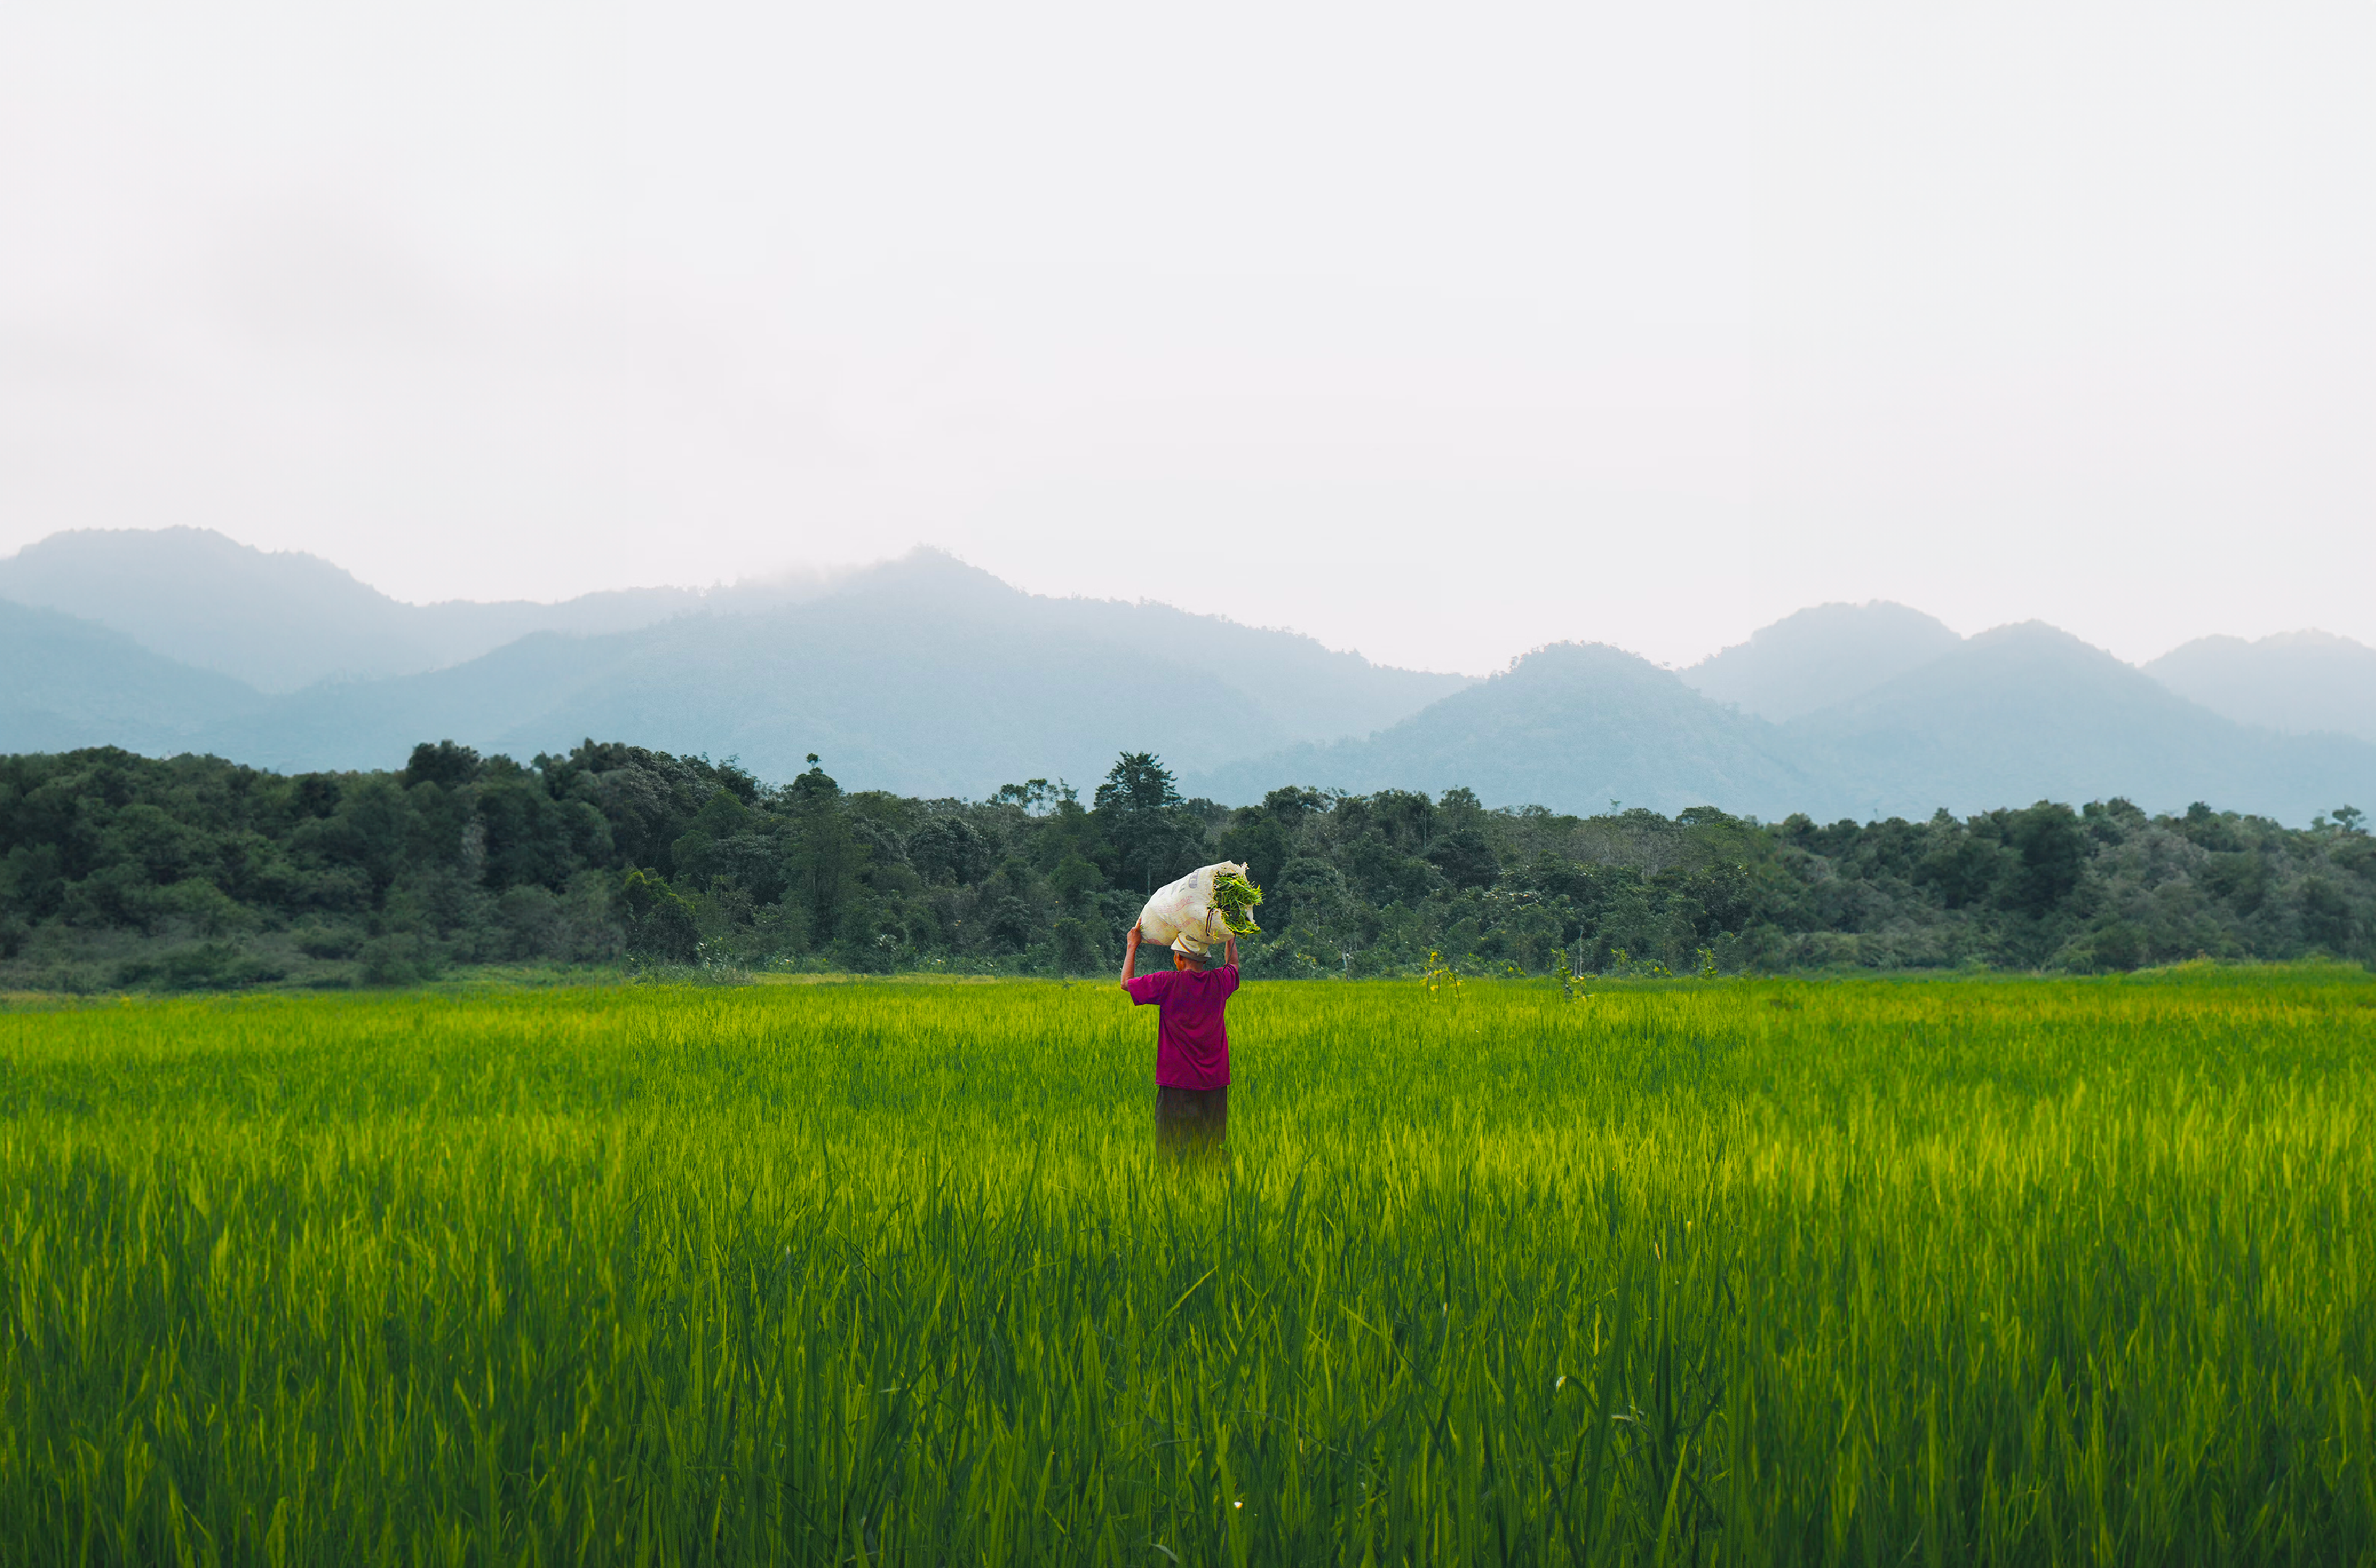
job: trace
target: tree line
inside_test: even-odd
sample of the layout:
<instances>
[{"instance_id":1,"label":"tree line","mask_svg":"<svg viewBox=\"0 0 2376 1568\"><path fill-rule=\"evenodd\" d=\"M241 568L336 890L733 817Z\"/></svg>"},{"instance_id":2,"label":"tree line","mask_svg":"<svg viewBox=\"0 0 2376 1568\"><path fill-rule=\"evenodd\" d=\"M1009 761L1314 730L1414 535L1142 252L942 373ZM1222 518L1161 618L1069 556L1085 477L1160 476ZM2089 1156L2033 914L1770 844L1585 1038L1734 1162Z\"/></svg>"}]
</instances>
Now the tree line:
<instances>
[{"instance_id":1,"label":"tree line","mask_svg":"<svg viewBox=\"0 0 2376 1568\"><path fill-rule=\"evenodd\" d=\"M1590 816L1484 806L1469 790L1362 794L1287 786L1241 809L1183 797L1158 756L1127 753L1089 793L1036 778L973 802L843 790L818 761L779 786L726 762L594 741L526 764L445 742L421 744L398 771L283 776L193 754L156 760L112 748L0 758L0 984L45 990L409 983L478 964L1091 974L1111 965L1147 891L1206 861L1245 861L1266 895L1243 961L1264 978L1415 973L1433 963L1499 973L1729 972L1978 966L2095 972L2192 958L2376 957L2376 842L2347 806L2301 830L2204 805L2154 816L2121 800L1907 821L1761 824L1702 806L1668 817L1639 808Z\"/></svg>"}]
</instances>

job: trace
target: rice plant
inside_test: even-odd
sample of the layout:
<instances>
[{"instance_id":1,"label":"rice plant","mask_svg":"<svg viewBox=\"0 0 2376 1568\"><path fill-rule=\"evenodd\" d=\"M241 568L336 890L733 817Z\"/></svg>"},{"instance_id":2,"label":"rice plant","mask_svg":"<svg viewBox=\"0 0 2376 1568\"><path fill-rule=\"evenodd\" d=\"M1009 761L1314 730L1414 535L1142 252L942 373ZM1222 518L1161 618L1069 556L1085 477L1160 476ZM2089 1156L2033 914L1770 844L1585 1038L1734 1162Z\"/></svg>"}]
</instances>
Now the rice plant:
<instances>
[{"instance_id":1,"label":"rice plant","mask_svg":"<svg viewBox=\"0 0 2376 1568\"><path fill-rule=\"evenodd\" d=\"M111 1004L0 1013L0 1562L2366 1562L2376 1550L2375 983L2357 969L2201 969L2094 980L1504 983L1249 985L1233 1004L1231 1156L1217 1172L1161 1166L1152 1153L1151 1022L1110 988L1042 983L700 986Z\"/></svg>"}]
</instances>

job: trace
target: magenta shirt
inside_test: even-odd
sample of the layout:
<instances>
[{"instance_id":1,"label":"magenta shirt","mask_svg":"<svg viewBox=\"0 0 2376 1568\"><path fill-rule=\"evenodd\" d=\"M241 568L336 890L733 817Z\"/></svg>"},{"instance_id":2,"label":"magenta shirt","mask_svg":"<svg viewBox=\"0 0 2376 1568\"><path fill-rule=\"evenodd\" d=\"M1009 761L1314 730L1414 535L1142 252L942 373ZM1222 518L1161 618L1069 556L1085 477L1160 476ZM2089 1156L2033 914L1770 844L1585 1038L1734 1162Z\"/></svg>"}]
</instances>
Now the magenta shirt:
<instances>
[{"instance_id":1,"label":"magenta shirt","mask_svg":"<svg viewBox=\"0 0 2376 1568\"><path fill-rule=\"evenodd\" d=\"M1157 1060L1157 1082L1159 1087L1200 1090L1221 1088L1230 1083L1229 1050L1224 1016L1227 1000L1240 983L1238 967L1230 965L1200 971L1164 970L1131 979L1124 987L1136 1005L1158 1004L1160 1008Z\"/></svg>"}]
</instances>

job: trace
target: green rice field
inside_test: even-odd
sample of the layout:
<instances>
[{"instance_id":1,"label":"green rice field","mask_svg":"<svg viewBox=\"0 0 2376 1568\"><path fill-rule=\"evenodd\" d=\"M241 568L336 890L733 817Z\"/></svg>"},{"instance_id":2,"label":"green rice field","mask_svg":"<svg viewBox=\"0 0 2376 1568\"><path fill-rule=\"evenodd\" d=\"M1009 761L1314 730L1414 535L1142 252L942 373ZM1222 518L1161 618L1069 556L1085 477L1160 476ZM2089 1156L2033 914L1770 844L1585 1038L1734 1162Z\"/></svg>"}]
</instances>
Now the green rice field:
<instances>
[{"instance_id":1,"label":"green rice field","mask_svg":"<svg viewBox=\"0 0 2376 1568\"><path fill-rule=\"evenodd\" d=\"M2356 968L2200 967L2125 978L1598 984L1581 1001L1538 982L1249 984L1234 1002L1230 1157L1216 1168L1159 1166L1152 1151L1152 1017L1107 985L848 983L15 1004L0 1016L0 1563L568 1563L2368 1562L2376 1560L2376 979Z\"/></svg>"}]
</instances>

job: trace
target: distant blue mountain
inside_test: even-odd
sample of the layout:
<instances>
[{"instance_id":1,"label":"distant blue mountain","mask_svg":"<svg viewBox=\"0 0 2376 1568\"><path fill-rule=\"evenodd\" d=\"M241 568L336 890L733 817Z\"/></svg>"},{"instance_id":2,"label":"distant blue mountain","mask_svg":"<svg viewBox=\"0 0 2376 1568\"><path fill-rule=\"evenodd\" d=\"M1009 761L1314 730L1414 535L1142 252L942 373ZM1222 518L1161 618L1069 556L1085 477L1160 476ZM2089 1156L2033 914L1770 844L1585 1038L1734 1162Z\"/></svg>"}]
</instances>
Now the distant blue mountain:
<instances>
[{"instance_id":1,"label":"distant blue mountain","mask_svg":"<svg viewBox=\"0 0 2376 1568\"><path fill-rule=\"evenodd\" d=\"M456 601L422 606L395 600L317 556L255 550L211 530L174 528L152 530L73 530L50 536L0 561L0 600L57 611L118 631L148 649L192 666L233 677L267 693L289 693L327 679L373 679L432 670L468 660L538 630L604 633L641 626L704 606L706 597L690 589L660 588L589 595L560 604Z\"/></svg>"},{"instance_id":2,"label":"distant blue mountain","mask_svg":"<svg viewBox=\"0 0 2376 1568\"><path fill-rule=\"evenodd\" d=\"M1153 605L1033 597L945 556L925 552L829 583L697 595L667 589L548 606L401 607L313 557L268 556L190 529L157 535L63 536L0 564L0 752L113 743L152 754L197 750L285 770L392 766L420 740L449 739L524 758L594 737L740 759L762 778L787 778L815 751L848 786L974 798L1035 776L1092 786L1122 750L1160 754L1195 793L1240 804L1286 783L1353 790L1472 788L1487 803L1596 813L1622 805L1859 818L2123 796L2156 811L2203 800L2296 823L2347 803L2376 808L2376 743L2344 734L2287 735L2235 719L2305 657L2328 673L2324 712L2348 696L2359 646L2200 647L2144 672L2052 628L2031 623L1966 638L1902 605L1818 606L1680 674L1604 645L1563 644L1536 651L1489 681L1383 668L1303 637ZM405 671L268 692L220 671L251 669L273 680L390 659ZM6 600L36 588L106 612L116 624ZM2169 689L2189 680L2220 687L2225 717ZM109 600L108 559L131 587Z\"/></svg>"},{"instance_id":3,"label":"distant blue mountain","mask_svg":"<svg viewBox=\"0 0 2376 1568\"><path fill-rule=\"evenodd\" d=\"M1247 802L1285 783L1368 791L1388 787L1438 790L1466 785L1491 804L1533 803L1570 812L1603 812L1618 802L1669 814L1691 805L1715 803L1743 814L1781 814L1833 794L1827 782L1800 766L1780 730L1700 696L1676 674L1607 645L1561 644L1533 652L1504 673L1441 700L1380 733L1325 745L1304 745L1191 775L1187 785L1223 802Z\"/></svg>"},{"instance_id":4,"label":"distant blue mountain","mask_svg":"<svg viewBox=\"0 0 2376 1568\"><path fill-rule=\"evenodd\" d=\"M1862 604L1833 603L1804 609L1754 633L1747 642L1728 647L1681 672L1683 683L1708 697L1778 723L1846 701L1956 649L1964 640L1942 622L1902 605L1878 601Z\"/></svg>"},{"instance_id":5,"label":"distant blue mountain","mask_svg":"<svg viewBox=\"0 0 2376 1568\"><path fill-rule=\"evenodd\" d=\"M1217 800L1243 802L1281 783L1365 791L1385 785L1435 790L1466 783L1489 803L1604 812L1613 800L1665 812L1700 803L1769 819L1796 810L1822 819L1927 816L1942 805L1958 814L2049 799L2071 802L2123 796L2150 810L2178 810L2198 799L2302 825L2318 813L2376 800L2376 745L2339 736L2293 737L2235 723L2176 695L2147 675L2058 630L2034 623L1979 635L1846 699L1776 725L1692 691L1680 676L1613 648L1563 645L1535 651L1501 674L1363 740L1294 748L1199 773L1190 782Z\"/></svg>"},{"instance_id":6,"label":"distant blue mountain","mask_svg":"<svg viewBox=\"0 0 2376 1568\"><path fill-rule=\"evenodd\" d=\"M2302 825L2320 812L2376 798L2376 745L2340 737L2295 737L2237 723L2178 695L2149 675L2053 627L2032 622L1979 634L1945 656L1784 727L1802 765L1836 781L1848 815L1920 815L1942 806L1959 814L2045 798L2071 802L2124 795L2150 811L2177 810L2198 799Z\"/></svg>"},{"instance_id":7,"label":"distant blue mountain","mask_svg":"<svg viewBox=\"0 0 2376 1568\"><path fill-rule=\"evenodd\" d=\"M565 749L590 736L740 759L762 777L789 778L816 751L849 783L916 793L980 795L1034 776L1095 783L1123 748L1211 762L1385 726L1469 683L1467 677L1386 669L1301 636L1152 605L1031 596L944 555L923 552L786 602L760 594L724 594L646 625L593 635L536 632L463 662L389 678L328 681L273 697L137 647L124 636L51 612L18 611L59 639L60 656L0 673L0 750L44 749L105 738L140 750L196 749L277 769L344 769L392 765L419 740L448 738L519 756ZM241 592L267 601L286 561L247 553L271 568ZM186 701L162 700L166 671L182 671ZM1156 657L1158 649L1193 649L1194 667ZM114 664L64 651L105 645Z\"/></svg>"},{"instance_id":8,"label":"distant blue mountain","mask_svg":"<svg viewBox=\"0 0 2376 1568\"><path fill-rule=\"evenodd\" d=\"M268 707L269 698L237 680L191 667L148 650L120 633L55 612L0 601L0 750L36 753L113 743L148 754L171 754L194 748L215 727L249 719Z\"/></svg>"},{"instance_id":9,"label":"distant blue mountain","mask_svg":"<svg viewBox=\"0 0 2376 1568\"><path fill-rule=\"evenodd\" d=\"M2336 732L2376 742L2376 649L2353 640L2317 631L2298 631L2249 641L2230 636L2195 639L2144 666L2144 671L2180 695L2238 722L2262 725L2288 733Z\"/></svg>"}]
</instances>

